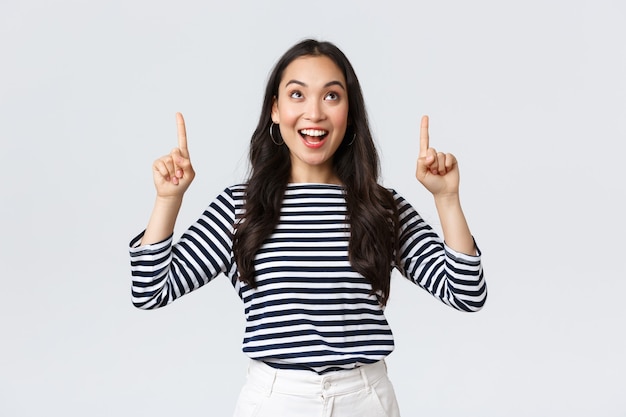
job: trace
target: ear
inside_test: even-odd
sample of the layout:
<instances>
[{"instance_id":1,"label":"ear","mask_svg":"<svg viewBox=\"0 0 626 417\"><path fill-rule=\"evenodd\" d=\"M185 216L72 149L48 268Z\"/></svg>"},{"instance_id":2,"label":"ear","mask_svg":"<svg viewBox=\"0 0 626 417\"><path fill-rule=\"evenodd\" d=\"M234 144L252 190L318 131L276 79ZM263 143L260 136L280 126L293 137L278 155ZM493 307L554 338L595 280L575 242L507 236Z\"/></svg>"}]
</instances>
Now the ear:
<instances>
[{"instance_id":1,"label":"ear","mask_svg":"<svg viewBox=\"0 0 626 417\"><path fill-rule=\"evenodd\" d=\"M278 124L280 123L277 98L278 97L274 96L273 99L271 114L271 118L273 123Z\"/></svg>"}]
</instances>

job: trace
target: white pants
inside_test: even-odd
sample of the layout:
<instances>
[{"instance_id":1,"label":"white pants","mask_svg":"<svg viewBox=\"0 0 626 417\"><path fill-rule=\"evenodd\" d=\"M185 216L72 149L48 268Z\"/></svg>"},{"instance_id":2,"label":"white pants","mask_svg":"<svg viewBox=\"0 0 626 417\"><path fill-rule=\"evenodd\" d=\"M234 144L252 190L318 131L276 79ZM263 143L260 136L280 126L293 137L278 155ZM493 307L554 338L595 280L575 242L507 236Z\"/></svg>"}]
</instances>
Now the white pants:
<instances>
[{"instance_id":1,"label":"white pants","mask_svg":"<svg viewBox=\"0 0 626 417\"><path fill-rule=\"evenodd\" d=\"M302 370L277 370L257 360L251 360L248 371L247 380L241 391L233 417L399 417L400 415L393 388L387 374L386 364L382 361L350 370L345 370L319 375L311 371Z\"/></svg>"}]
</instances>

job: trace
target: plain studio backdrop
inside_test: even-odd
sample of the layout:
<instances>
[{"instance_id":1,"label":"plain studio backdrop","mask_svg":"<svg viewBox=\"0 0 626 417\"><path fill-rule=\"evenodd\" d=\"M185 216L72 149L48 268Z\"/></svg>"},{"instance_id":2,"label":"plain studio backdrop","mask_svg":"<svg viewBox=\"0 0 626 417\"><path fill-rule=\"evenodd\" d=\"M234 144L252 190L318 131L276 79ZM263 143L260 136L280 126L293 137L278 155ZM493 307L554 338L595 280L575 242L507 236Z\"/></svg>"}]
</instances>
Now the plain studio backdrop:
<instances>
[{"instance_id":1,"label":"plain studio backdrop","mask_svg":"<svg viewBox=\"0 0 626 417\"><path fill-rule=\"evenodd\" d=\"M198 175L185 198L176 231L178 237L222 189L245 178L248 142L259 116L263 89L272 66L286 49L307 36L332 41L345 51L360 77L382 163L383 183L400 191L435 228L439 229L432 198L414 178L421 114L431 115L431 146L455 153L460 161L462 203L481 251L490 294L485 309L474 315L451 310L394 272L387 314L398 345L387 361L404 416L626 416L626 363L624 150L626 133L626 4L622 1L348 1L156 1L2 0L0 7L0 138L1 193L0 416L230 416L245 375L247 359L240 349L244 323L241 302L224 276L162 310L140 311L131 306L128 242L145 227L155 197L150 164L176 145L175 111L186 115L190 154Z\"/></svg>"}]
</instances>

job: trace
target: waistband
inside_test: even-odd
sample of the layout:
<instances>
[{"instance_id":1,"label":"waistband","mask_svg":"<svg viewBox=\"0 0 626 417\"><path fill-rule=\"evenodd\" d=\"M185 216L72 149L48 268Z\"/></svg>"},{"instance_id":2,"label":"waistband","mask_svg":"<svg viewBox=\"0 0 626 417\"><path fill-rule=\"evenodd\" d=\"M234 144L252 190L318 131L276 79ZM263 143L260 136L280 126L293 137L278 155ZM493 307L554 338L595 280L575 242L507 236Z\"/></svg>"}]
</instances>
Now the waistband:
<instances>
[{"instance_id":1,"label":"waistband","mask_svg":"<svg viewBox=\"0 0 626 417\"><path fill-rule=\"evenodd\" d=\"M277 369L270 366L259 360L251 359L248 369L248 382L254 385L268 395L272 392L276 392L289 395L321 395L325 396L342 395L364 389L369 390L371 385L380 379L387 376L387 368L384 360L369 364L362 365L354 369L333 371L323 375L319 375L311 371L305 370Z\"/></svg>"}]
</instances>

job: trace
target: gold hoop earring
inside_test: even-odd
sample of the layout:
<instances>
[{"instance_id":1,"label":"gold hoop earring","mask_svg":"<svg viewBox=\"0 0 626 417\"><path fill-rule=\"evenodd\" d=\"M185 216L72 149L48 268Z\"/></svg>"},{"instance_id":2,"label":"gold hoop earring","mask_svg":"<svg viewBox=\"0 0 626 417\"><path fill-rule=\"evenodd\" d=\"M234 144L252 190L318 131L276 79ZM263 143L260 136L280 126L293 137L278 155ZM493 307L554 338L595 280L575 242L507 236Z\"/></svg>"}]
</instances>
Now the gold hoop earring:
<instances>
[{"instance_id":1,"label":"gold hoop earring","mask_svg":"<svg viewBox=\"0 0 626 417\"><path fill-rule=\"evenodd\" d=\"M273 132L273 128L275 124L272 122L269 128L269 134L272 141L276 146L280 146L284 144L284 139L283 141L279 143L274 139Z\"/></svg>"}]
</instances>

